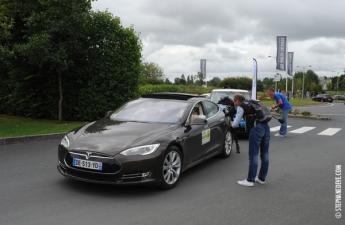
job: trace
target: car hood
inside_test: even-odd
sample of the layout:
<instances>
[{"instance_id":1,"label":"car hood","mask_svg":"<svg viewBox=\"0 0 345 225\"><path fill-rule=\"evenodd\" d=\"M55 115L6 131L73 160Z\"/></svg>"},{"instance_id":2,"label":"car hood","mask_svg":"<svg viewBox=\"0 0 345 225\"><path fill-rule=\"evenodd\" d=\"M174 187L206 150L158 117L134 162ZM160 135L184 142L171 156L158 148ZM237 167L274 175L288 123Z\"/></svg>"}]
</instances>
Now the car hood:
<instances>
[{"instance_id":1,"label":"car hood","mask_svg":"<svg viewBox=\"0 0 345 225\"><path fill-rule=\"evenodd\" d=\"M160 136L165 135L175 129L178 125L174 124L152 123L132 122L114 121L108 118L104 118L104 119L88 124L78 130L75 131L68 134L71 143L69 149L76 151L86 151L84 150L106 153L104 154L114 155L126 149L137 146L151 144L157 144L155 142Z\"/></svg>"}]
</instances>

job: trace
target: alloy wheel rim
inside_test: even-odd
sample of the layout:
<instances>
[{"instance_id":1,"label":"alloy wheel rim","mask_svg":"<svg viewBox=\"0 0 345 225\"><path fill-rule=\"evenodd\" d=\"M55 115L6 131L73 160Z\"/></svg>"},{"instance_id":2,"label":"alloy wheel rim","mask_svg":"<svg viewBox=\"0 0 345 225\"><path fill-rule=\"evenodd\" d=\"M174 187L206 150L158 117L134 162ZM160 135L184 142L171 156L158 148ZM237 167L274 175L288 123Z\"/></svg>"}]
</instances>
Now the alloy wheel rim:
<instances>
[{"instance_id":1,"label":"alloy wheel rim","mask_svg":"<svg viewBox=\"0 0 345 225\"><path fill-rule=\"evenodd\" d=\"M178 179L180 175L181 169L181 159L179 153L175 151L170 151L166 156L163 163L163 177L165 182L170 185L174 184Z\"/></svg>"},{"instance_id":2,"label":"alloy wheel rim","mask_svg":"<svg viewBox=\"0 0 345 225\"><path fill-rule=\"evenodd\" d=\"M229 155L231 153L232 149L232 136L230 132L229 131L226 133L225 142L225 151L226 155Z\"/></svg>"}]
</instances>

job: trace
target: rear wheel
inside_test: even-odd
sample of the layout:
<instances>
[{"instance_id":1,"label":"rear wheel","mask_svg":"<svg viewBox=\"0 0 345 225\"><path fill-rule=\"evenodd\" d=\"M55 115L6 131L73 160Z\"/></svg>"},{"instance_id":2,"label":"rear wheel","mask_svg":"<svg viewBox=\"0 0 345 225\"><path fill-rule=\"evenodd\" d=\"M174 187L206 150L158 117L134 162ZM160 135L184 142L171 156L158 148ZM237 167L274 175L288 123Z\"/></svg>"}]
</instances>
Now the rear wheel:
<instances>
[{"instance_id":1,"label":"rear wheel","mask_svg":"<svg viewBox=\"0 0 345 225\"><path fill-rule=\"evenodd\" d=\"M223 158L227 158L231 155L233 148L233 137L230 131L231 130L227 130L225 135L224 142L223 150L221 154L221 155Z\"/></svg>"},{"instance_id":2,"label":"rear wheel","mask_svg":"<svg viewBox=\"0 0 345 225\"><path fill-rule=\"evenodd\" d=\"M160 187L163 189L169 189L174 187L178 183L182 170L182 158L181 156L180 149L175 146L170 146L172 147L169 147L163 159L161 170L161 178Z\"/></svg>"}]
</instances>

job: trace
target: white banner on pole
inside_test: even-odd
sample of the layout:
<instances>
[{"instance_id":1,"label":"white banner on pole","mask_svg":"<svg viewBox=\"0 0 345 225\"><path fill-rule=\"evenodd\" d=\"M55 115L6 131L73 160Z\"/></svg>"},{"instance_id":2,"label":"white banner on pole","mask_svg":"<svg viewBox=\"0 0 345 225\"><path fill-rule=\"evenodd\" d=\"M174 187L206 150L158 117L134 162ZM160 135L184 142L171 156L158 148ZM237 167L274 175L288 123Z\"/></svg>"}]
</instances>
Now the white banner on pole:
<instances>
[{"instance_id":1,"label":"white banner on pole","mask_svg":"<svg viewBox=\"0 0 345 225\"><path fill-rule=\"evenodd\" d=\"M257 79L258 67L257 62L255 58L253 58L253 72L252 87L252 94L251 98L254 100L258 99L257 98Z\"/></svg>"},{"instance_id":2,"label":"white banner on pole","mask_svg":"<svg viewBox=\"0 0 345 225\"><path fill-rule=\"evenodd\" d=\"M277 47L276 64L276 69L278 70L285 71L286 69L286 62L287 44L287 36L277 36Z\"/></svg>"}]
</instances>

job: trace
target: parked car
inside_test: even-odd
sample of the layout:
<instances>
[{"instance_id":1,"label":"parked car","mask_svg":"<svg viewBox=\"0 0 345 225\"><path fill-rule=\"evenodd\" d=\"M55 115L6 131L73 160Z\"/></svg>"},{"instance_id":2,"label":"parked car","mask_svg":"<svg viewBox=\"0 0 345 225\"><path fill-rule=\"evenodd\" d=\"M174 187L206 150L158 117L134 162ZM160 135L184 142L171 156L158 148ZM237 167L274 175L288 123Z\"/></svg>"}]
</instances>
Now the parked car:
<instances>
[{"instance_id":1,"label":"parked car","mask_svg":"<svg viewBox=\"0 0 345 225\"><path fill-rule=\"evenodd\" d=\"M177 183L182 172L203 161L213 156L220 155L225 158L229 157L232 151L232 137L226 122L225 114L221 108L209 100L198 96L183 94L159 93L144 96L138 99L129 102L114 112L109 112L107 116L68 133L62 140L58 148L58 171L65 176L77 180L89 182L118 184L149 183L154 183L165 189L174 187Z\"/></svg>"},{"instance_id":2,"label":"parked car","mask_svg":"<svg viewBox=\"0 0 345 225\"><path fill-rule=\"evenodd\" d=\"M314 97L312 97L312 100L316 101L325 102L333 102L333 99L330 95L326 94L319 94Z\"/></svg>"},{"instance_id":3,"label":"parked car","mask_svg":"<svg viewBox=\"0 0 345 225\"><path fill-rule=\"evenodd\" d=\"M345 95L334 95L333 98L335 100L345 100Z\"/></svg>"},{"instance_id":4,"label":"parked car","mask_svg":"<svg viewBox=\"0 0 345 225\"><path fill-rule=\"evenodd\" d=\"M227 97L228 97L233 100L233 99L236 94L240 94L243 95L246 100L248 100L252 97L250 97L250 93L246 90L238 89L215 89L211 92L210 97L211 101L212 101L217 104L219 104L219 102L222 98ZM247 137L249 134L249 127L253 126L250 124L243 118L240 122L240 127L237 131L238 134ZM226 108L226 106L220 104L221 109L222 108Z\"/></svg>"}]
</instances>

